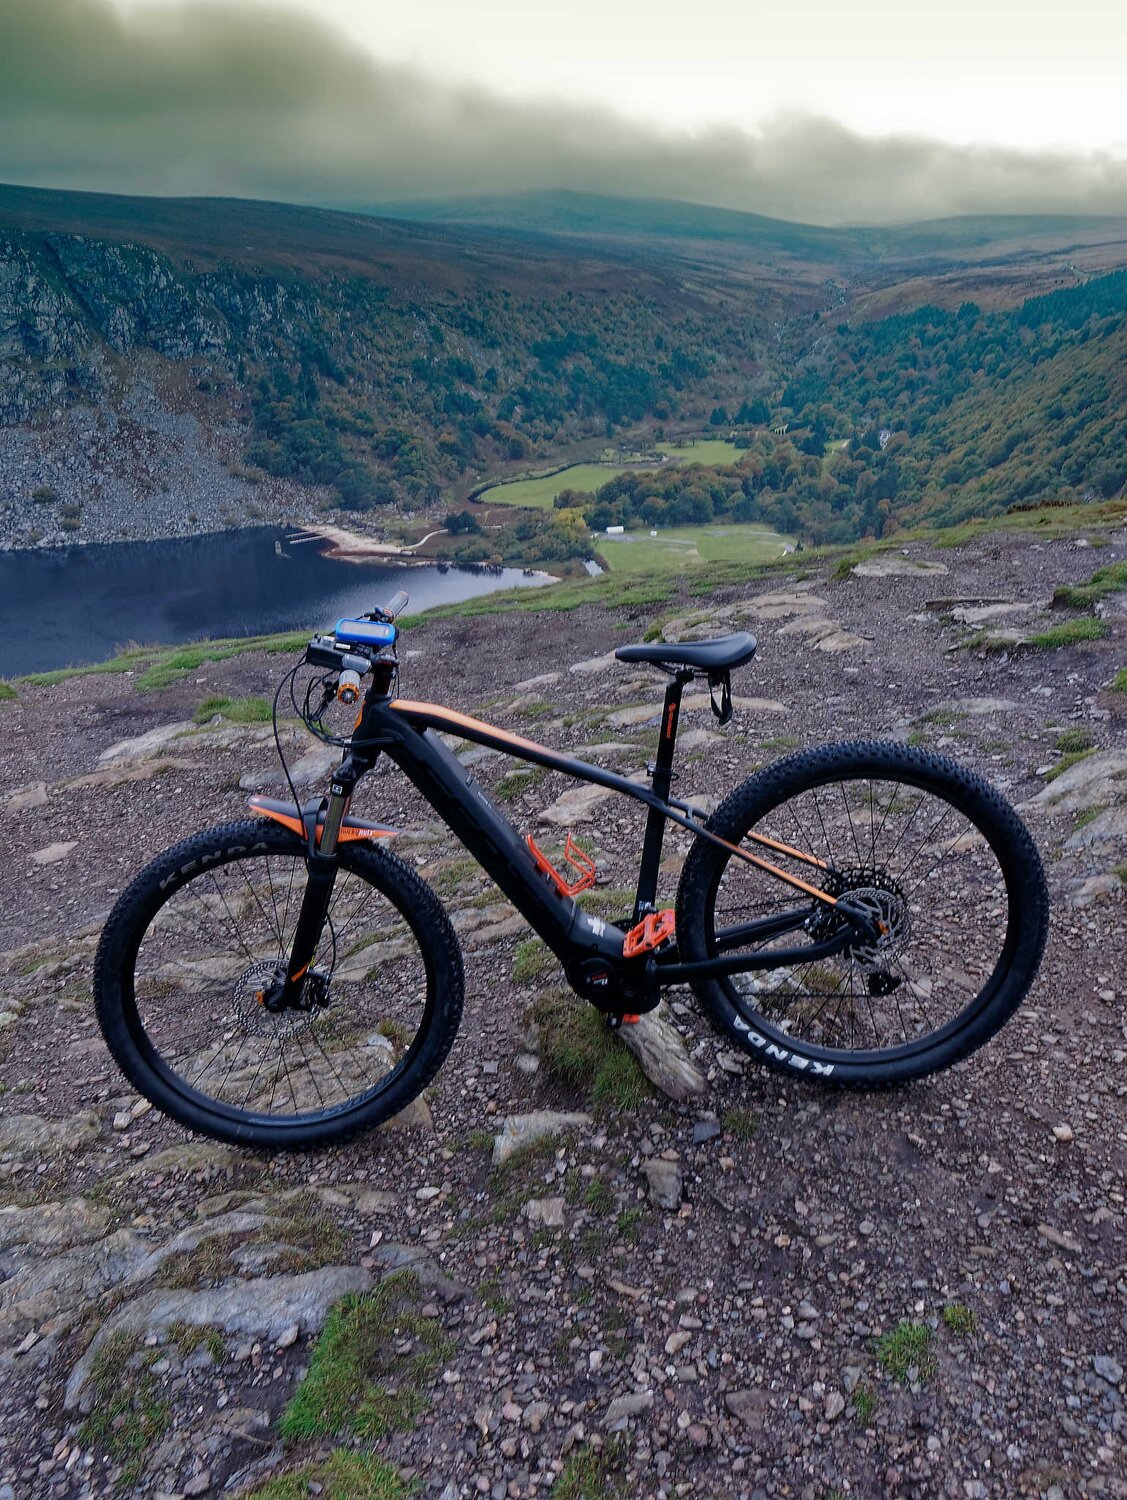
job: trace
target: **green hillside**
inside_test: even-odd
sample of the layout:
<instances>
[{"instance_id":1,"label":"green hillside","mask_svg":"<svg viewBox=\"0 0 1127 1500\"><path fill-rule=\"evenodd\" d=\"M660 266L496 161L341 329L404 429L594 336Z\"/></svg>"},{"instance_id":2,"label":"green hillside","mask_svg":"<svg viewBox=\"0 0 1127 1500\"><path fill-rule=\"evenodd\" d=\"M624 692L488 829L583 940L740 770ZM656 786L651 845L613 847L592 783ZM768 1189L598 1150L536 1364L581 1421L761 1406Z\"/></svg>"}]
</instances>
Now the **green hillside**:
<instances>
[{"instance_id":1,"label":"green hillside","mask_svg":"<svg viewBox=\"0 0 1127 1500\"><path fill-rule=\"evenodd\" d=\"M67 404L119 402L139 372L174 407L240 436L246 470L323 487L343 509L409 512L438 524L493 482L612 455L706 432L738 456L623 472L577 470L563 495L543 493L541 519L487 517L447 547L488 560L576 559L582 526L756 524L821 545L922 523L946 525L1024 505L1112 498L1127 484L1127 270L1089 271L1127 265L1127 220L986 217L882 228L822 229L689 204L557 194L398 207L417 221L231 200L138 199L0 187L0 425L33 424ZM519 505L518 489L486 497Z\"/></svg>"},{"instance_id":2,"label":"green hillside","mask_svg":"<svg viewBox=\"0 0 1127 1500\"><path fill-rule=\"evenodd\" d=\"M333 487L346 508L428 505L510 465L548 459L575 442L606 439L625 426L702 421L718 392L739 390L763 364L765 316L781 312L776 297L712 288L706 296L687 276L666 267L637 265L562 241L515 249L505 236L265 204L224 201L142 200L8 188L0 191L0 321L12 329L0 374L0 421L26 420L60 400L95 399L145 351L191 369L192 401L234 409L249 425L246 461L264 471ZM46 297L38 320L25 310Z\"/></svg>"}]
</instances>

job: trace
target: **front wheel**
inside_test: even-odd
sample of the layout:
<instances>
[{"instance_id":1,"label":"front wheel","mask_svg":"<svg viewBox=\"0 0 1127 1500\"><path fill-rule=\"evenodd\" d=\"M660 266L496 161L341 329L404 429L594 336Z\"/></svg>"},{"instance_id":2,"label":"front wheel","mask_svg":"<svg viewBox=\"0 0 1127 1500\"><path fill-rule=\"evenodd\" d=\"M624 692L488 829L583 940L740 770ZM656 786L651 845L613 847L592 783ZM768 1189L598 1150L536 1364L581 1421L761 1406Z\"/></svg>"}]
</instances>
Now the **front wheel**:
<instances>
[{"instance_id":1,"label":"front wheel","mask_svg":"<svg viewBox=\"0 0 1127 1500\"><path fill-rule=\"evenodd\" d=\"M736 1045L777 1069L834 1084L864 1087L906 1082L949 1066L979 1047L1006 1022L1034 981L1047 937L1048 900L1040 858L1027 829L1005 800L983 780L943 757L887 741L834 744L788 757L736 788L714 812L708 826L720 837L870 914L881 930L878 941L856 940L830 957L806 957L805 951L832 943L845 921L825 900L803 893L719 846L698 839L684 866L677 899L677 943L683 959L697 961L733 952L731 934L748 924L793 913L793 927L744 945L762 966L730 976L696 981L693 989L714 1022ZM773 967L772 951L789 956Z\"/></svg>"},{"instance_id":2,"label":"front wheel","mask_svg":"<svg viewBox=\"0 0 1127 1500\"><path fill-rule=\"evenodd\" d=\"M401 860L382 850L344 845L325 925L303 992L303 1008L272 1012L263 1002L271 982L287 963L307 875L303 841L272 822L247 819L190 837L156 858L121 895L103 930L94 967L98 1021L115 1060L136 1089L157 1107L191 1129L221 1141L270 1149L308 1148L344 1140L401 1112L434 1077L453 1044L463 1007L463 972L456 936L435 894Z\"/></svg>"}]
</instances>

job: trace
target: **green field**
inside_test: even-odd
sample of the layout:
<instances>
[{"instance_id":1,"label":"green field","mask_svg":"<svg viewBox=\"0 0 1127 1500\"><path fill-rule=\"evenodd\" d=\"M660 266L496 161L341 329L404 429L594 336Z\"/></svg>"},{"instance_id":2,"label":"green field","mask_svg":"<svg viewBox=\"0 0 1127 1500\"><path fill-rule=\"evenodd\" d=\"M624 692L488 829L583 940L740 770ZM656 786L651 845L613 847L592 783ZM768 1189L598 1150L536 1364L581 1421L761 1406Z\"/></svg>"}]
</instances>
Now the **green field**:
<instances>
[{"instance_id":1,"label":"green field","mask_svg":"<svg viewBox=\"0 0 1127 1500\"><path fill-rule=\"evenodd\" d=\"M585 463L572 465L548 476L500 483L481 492L477 497L479 504L498 504L550 510L557 495L566 488L582 492L593 492L612 478L629 470L647 468L646 464ZM702 439L681 447L668 443L657 444L658 450L670 454L672 462L681 465L695 463L714 465L734 463L743 451L730 442L718 439Z\"/></svg>"},{"instance_id":2,"label":"green field","mask_svg":"<svg viewBox=\"0 0 1127 1500\"><path fill-rule=\"evenodd\" d=\"M639 576L679 572L710 562L761 563L778 558L793 541L765 527L753 525L715 524L662 529L655 538L646 531L628 532L621 536L598 535L595 539L598 551L614 573Z\"/></svg>"},{"instance_id":3,"label":"green field","mask_svg":"<svg viewBox=\"0 0 1127 1500\"><path fill-rule=\"evenodd\" d=\"M733 464L746 452L728 440L706 438L688 442L682 446L671 443L660 443L656 445L657 449L672 456L678 462L684 464L698 463L712 465Z\"/></svg>"},{"instance_id":4,"label":"green field","mask_svg":"<svg viewBox=\"0 0 1127 1500\"><path fill-rule=\"evenodd\" d=\"M556 496L566 487L582 492L593 492L610 479L626 471L627 465L576 464L549 476L498 484L482 492L478 497L479 504L499 503L506 505L551 510Z\"/></svg>"}]
</instances>

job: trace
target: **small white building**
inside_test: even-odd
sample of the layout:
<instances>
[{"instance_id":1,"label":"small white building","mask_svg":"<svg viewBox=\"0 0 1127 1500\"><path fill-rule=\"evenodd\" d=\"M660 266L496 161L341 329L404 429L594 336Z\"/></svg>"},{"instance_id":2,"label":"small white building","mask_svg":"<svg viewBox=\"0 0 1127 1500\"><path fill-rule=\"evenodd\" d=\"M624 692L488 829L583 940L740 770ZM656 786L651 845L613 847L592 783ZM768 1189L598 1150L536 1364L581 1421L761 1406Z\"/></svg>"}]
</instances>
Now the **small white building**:
<instances>
[{"instance_id":1,"label":"small white building","mask_svg":"<svg viewBox=\"0 0 1127 1500\"><path fill-rule=\"evenodd\" d=\"M625 529L624 525L613 525L606 528L606 535L623 535Z\"/></svg>"}]
</instances>

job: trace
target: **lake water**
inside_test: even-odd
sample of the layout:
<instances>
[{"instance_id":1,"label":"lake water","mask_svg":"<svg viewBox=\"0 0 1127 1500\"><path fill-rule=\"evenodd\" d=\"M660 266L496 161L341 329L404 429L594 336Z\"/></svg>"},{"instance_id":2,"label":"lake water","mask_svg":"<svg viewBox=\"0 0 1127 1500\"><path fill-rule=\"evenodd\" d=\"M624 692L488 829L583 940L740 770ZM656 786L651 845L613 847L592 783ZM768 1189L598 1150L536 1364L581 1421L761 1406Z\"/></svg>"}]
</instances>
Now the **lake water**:
<instances>
[{"instance_id":1,"label":"lake water","mask_svg":"<svg viewBox=\"0 0 1127 1500\"><path fill-rule=\"evenodd\" d=\"M507 588L544 582L515 568L493 572L387 562L345 563L320 556L317 542L289 543L286 532L268 527L177 540L0 553L0 678L107 659L128 643L173 644L208 637L235 637L333 625L338 618L373 609L401 588L411 594L410 613Z\"/></svg>"}]
</instances>

